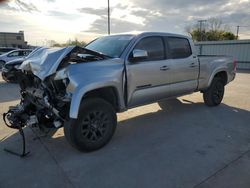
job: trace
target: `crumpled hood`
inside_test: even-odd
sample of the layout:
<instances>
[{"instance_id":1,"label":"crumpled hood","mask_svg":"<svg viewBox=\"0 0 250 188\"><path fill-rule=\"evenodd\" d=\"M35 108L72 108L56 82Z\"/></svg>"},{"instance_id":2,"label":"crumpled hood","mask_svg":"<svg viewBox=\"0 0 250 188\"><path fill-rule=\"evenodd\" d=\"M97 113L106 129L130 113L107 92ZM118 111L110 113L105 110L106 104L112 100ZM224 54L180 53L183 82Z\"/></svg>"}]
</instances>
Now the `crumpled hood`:
<instances>
[{"instance_id":1,"label":"crumpled hood","mask_svg":"<svg viewBox=\"0 0 250 188\"><path fill-rule=\"evenodd\" d=\"M54 73L55 73L59 65L65 56L66 56L77 46L68 46L70 47L60 48L54 48L46 49L48 48L41 49L41 52L37 55L33 57L27 59L23 62L19 68L20 69L24 71L33 71L31 72L42 80Z\"/></svg>"}]
</instances>

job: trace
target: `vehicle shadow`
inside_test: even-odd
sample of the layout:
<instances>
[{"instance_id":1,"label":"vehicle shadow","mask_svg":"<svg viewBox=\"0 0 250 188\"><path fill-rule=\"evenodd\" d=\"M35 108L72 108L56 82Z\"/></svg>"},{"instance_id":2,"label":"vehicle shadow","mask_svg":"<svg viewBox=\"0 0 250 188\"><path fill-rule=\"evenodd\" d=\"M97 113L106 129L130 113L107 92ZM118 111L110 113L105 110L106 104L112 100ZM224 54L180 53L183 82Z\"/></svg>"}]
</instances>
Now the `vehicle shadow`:
<instances>
[{"instance_id":1,"label":"vehicle shadow","mask_svg":"<svg viewBox=\"0 0 250 188\"><path fill-rule=\"evenodd\" d=\"M138 169L142 170L147 165L144 171L153 170L161 164L153 162L156 161L166 166L165 173L181 185L181 181L189 180L194 172L203 172L193 178L197 181L203 178L205 174L223 166L225 162L229 161L243 151L249 149L250 137L250 112L246 110L241 109L222 104L217 107L208 107L203 104L183 99L176 99L160 102L158 111L145 114L119 121L115 135L109 144L103 148L97 151L88 153L82 153L71 147L67 142L61 129L47 137L41 137L38 139L33 140L39 133L28 128L25 129L28 145L31 155L27 157L31 162L31 164L36 165L38 159L45 160L41 155L48 155L57 161L61 167L71 174L75 174L83 180L76 180L73 176L69 175L70 178L74 179L77 185L81 185L80 182L88 182L94 185L93 175L100 177L100 185L102 182L103 173L108 176L112 177L117 175L118 178L130 176L137 176ZM20 136L16 133L5 139L0 141L0 149L1 163L9 163L10 160L15 158L11 155L2 151L3 147L16 148L20 142ZM40 161L36 167L42 170L47 167L43 165L47 161ZM155 177L161 177L161 171L154 171L150 178ZM8 171L15 169L14 163L8 166ZM24 163L19 162L20 168L26 168ZM171 188L174 184L165 183ZM100 163L102 167L97 167ZM99 169L95 171L93 167ZM182 180L178 179L182 175ZM144 106L139 108L143 110Z\"/></svg>"},{"instance_id":2,"label":"vehicle shadow","mask_svg":"<svg viewBox=\"0 0 250 188\"><path fill-rule=\"evenodd\" d=\"M131 147L130 144L137 145L134 142L139 135L144 141L152 139L152 141L158 137L165 136L163 137L171 136L171 137L184 129L192 128L202 126L208 128L211 126L220 124L219 126L227 129L231 131L240 131L232 129L240 126L245 127L250 120L250 112L245 110L233 107L223 104L217 107L208 107L201 103L197 103L187 100L171 99L173 100L168 100L159 102L160 107L158 111L141 115L123 120L118 122L117 129L115 134L110 144L98 151L92 153L106 152L116 146L120 148ZM33 138L38 137L46 144L52 144L47 147L53 147L55 151L61 148L60 150L64 150L68 149L71 151L76 151L67 145L68 144L64 137L63 129L49 131L51 132L46 136L40 136L44 133L40 133L37 129L32 128L32 131L27 131L31 129L26 127L24 130L29 132L28 139L32 135ZM13 138L18 139L19 135L17 133L0 142L3 145L9 143ZM30 143L27 143L32 146L32 138ZM175 128L178 132L174 133ZM143 106L139 108L143 110ZM140 142L143 140L137 140ZM77 151L72 153L78 153Z\"/></svg>"}]
</instances>

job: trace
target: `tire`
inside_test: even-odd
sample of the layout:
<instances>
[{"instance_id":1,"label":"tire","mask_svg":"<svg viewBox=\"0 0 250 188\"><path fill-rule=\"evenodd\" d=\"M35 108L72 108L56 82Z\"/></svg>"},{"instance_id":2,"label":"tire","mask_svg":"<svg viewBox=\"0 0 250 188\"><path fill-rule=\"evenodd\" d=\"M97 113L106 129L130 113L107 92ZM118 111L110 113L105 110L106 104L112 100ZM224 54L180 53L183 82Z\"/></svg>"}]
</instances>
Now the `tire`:
<instances>
[{"instance_id":1,"label":"tire","mask_svg":"<svg viewBox=\"0 0 250 188\"><path fill-rule=\"evenodd\" d=\"M98 98L87 98L83 100L79 109L79 114L76 120L71 119L69 122L64 125L64 133L67 140L72 146L81 151L93 151L98 149L102 147L108 143L111 139L115 131L117 123L117 118L116 113L114 109L111 104L102 99Z\"/></svg>"},{"instance_id":2,"label":"tire","mask_svg":"<svg viewBox=\"0 0 250 188\"><path fill-rule=\"evenodd\" d=\"M212 82L209 88L205 91L204 90L203 97L204 101L207 106L218 106L221 102L223 98L224 94L224 84L221 78L215 77Z\"/></svg>"}]
</instances>

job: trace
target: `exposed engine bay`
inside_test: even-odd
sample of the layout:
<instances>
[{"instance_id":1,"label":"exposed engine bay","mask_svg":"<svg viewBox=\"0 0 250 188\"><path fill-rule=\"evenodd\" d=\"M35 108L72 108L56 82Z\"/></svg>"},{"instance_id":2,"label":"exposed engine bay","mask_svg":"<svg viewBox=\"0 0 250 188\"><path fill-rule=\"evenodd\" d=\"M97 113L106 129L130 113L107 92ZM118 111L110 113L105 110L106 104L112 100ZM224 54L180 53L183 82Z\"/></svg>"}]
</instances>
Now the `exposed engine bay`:
<instances>
[{"instance_id":1,"label":"exposed engine bay","mask_svg":"<svg viewBox=\"0 0 250 188\"><path fill-rule=\"evenodd\" d=\"M59 128L67 117L66 117L68 106L70 102L70 98L67 98L65 91L66 91L66 83L62 80L56 81L52 81L53 76L49 78L44 81L42 81L31 73L23 73L18 76L19 80L21 96L21 102L15 108L11 107L9 111L6 116L10 124L16 125L18 124L22 126L29 125L33 125L44 126L50 128L54 127Z\"/></svg>"},{"instance_id":2,"label":"exposed engine bay","mask_svg":"<svg viewBox=\"0 0 250 188\"><path fill-rule=\"evenodd\" d=\"M25 126L38 126L42 130L45 128L58 128L62 127L64 123L70 117L68 117L71 99L71 96L67 93L66 88L69 83L69 79L62 75L61 70L71 64L83 63L101 60L108 58L108 57L93 51L83 48L76 46L70 52L66 54L58 64L56 70L46 77L41 79L39 76L34 74L34 71L27 66L28 62L23 62L22 71L17 76L20 87L21 101L17 106L13 106L9 108L8 112L4 114L4 121L8 127L21 130L20 129ZM44 52L45 59L48 59L50 56ZM32 63L32 59L27 61L31 61Z\"/></svg>"}]
</instances>

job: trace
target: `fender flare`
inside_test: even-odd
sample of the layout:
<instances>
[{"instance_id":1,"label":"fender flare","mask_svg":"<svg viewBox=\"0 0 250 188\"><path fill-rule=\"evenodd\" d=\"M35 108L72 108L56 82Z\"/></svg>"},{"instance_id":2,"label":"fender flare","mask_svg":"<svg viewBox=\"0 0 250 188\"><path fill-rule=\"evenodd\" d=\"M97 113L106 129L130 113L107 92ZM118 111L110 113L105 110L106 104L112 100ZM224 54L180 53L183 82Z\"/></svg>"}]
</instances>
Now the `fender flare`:
<instances>
[{"instance_id":1,"label":"fender flare","mask_svg":"<svg viewBox=\"0 0 250 188\"><path fill-rule=\"evenodd\" d=\"M216 74L218 74L220 72L226 72L228 78L228 73L226 68L225 67L221 67L221 68L215 70L211 75L208 82L208 86L206 87L210 87L211 84Z\"/></svg>"},{"instance_id":2,"label":"fender flare","mask_svg":"<svg viewBox=\"0 0 250 188\"><path fill-rule=\"evenodd\" d=\"M125 102L121 100L121 93L119 93L119 89L117 89L119 84L113 81L108 81L110 82L104 82L106 83L101 82L87 85L77 87L72 96L70 107L70 109L69 114L70 118L77 119L81 102L85 94L91 91L96 89L100 89L106 87L112 87L116 89L118 96L118 101L120 105L122 105L121 102Z\"/></svg>"}]
</instances>

